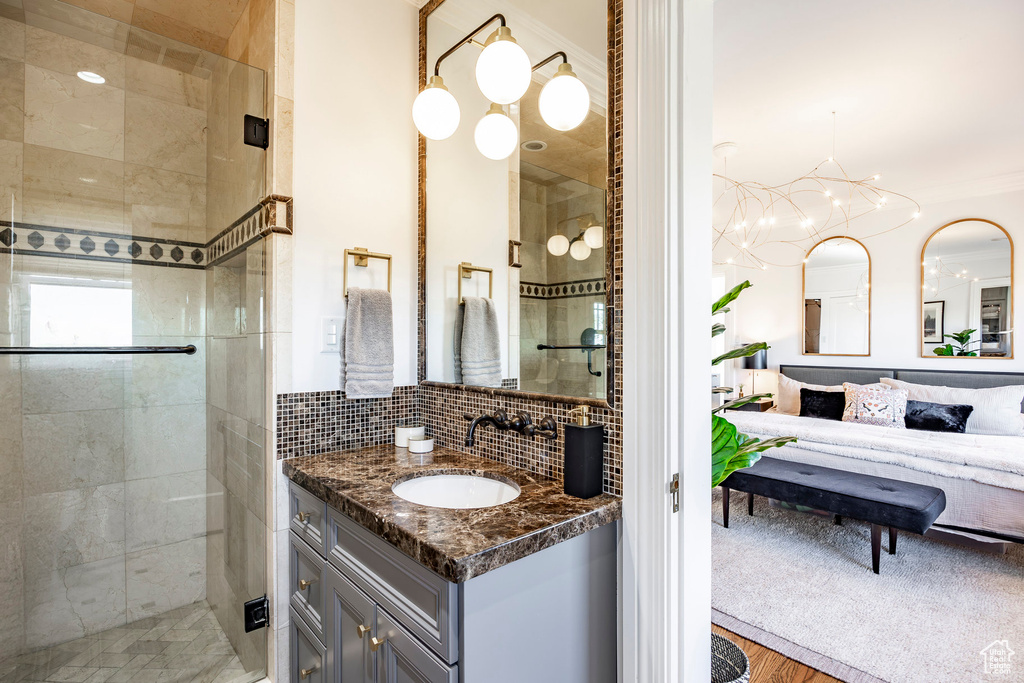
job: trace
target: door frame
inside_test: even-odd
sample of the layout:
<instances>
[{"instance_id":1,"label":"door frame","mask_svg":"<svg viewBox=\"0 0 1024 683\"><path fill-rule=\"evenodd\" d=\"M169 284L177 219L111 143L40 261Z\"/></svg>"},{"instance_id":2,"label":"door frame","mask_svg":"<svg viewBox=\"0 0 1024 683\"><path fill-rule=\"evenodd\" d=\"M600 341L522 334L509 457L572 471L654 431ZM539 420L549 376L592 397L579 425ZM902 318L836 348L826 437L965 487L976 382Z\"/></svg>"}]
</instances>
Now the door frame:
<instances>
[{"instance_id":1,"label":"door frame","mask_svg":"<svg viewBox=\"0 0 1024 683\"><path fill-rule=\"evenodd\" d=\"M710 679L711 485L709 397L712 162L713 52L712 48L713 0L626 0L624 7L624 225L623 256L624 521L621 543L621 680L657 683L672 681L703 683ZM680 473L679 513L672 512L669 484L674 473Z\"/></svg>"}]
</instances>

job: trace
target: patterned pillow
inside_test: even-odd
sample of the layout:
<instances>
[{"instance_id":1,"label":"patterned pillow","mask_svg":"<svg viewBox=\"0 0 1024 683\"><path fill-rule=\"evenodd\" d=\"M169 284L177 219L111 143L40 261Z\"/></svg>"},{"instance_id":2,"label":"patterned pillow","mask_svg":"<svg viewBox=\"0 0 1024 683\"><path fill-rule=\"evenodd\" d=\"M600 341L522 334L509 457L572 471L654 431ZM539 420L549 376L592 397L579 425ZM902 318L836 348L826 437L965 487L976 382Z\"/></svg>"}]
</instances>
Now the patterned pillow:
<instances>
[{"instance_id":1,"label":"patterned pillow","mask_svg":"<svg viewBox=\"0 0 1024 683\"><path fill-rule=\"evenodd\" d=\"M842 421L902 429L906 428L905 422L908 394L907 390L887 388L871 388L850 383L843 383L846 401Z\"/></svg>"}]
</instances>

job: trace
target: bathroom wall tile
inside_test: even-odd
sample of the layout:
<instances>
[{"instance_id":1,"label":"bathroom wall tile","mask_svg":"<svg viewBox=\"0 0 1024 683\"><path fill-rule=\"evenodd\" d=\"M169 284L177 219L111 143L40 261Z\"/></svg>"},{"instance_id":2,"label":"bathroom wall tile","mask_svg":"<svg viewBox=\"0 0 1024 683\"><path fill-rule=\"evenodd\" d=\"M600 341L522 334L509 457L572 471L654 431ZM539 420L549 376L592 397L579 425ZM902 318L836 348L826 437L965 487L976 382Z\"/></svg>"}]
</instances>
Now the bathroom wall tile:
<instances>
[{"instance_id":1,"label":"bathroom wall tile","mask_svg":"<svg viewBox=\"0 0 1024 683\"><path fill-rule=\"evenodd\" d=\"M0 486L0 502L16 502L21 500L23 479L22 438L21 383L20 358L13 356L2 356L0 360L0 404L3 408L0 412ZM16 519L9 517L0 517L4 520ZM9 525L0 525L1 529Z\"/></svg>"},{"instance_id":2,"label":"bathroom wall tile","mask_svg":"<svg viewBox=\"0 0 1024 683\"><path fill-rule=\"evenodd\" d=\"M25 574L42 574L50 571L124 556L125 549L125 485L120 482L103 486L69 490L30 496L25 500L26 509L32 512L23 518Z\"/></svg>"},{"instance_id":3,"label":"bathroom wall tile","mask_svg":"<svg viewBox=\"0 0 1024 683\"><path fill-rule=\"evenodd\" d=\"M292 277L293 239L292 235L274 234L265 240L266 249L267 277L267 332L292 332Z\"/></svg>"},{"instance_id":4,"label":"bathroom wall tile","mask_svg":"<svg viewBox=\"0 0 1024 683\"><path fill-rule=\"evenodd\" d=\"M198 349L193 355L137 355L132 357L130 372L125 381L125 404L132 407L200 404L205 402L206 384L206 339L202 337L153 337L135 336L132 342L137 345L169 345L176 346L193 345Z\"/></svg>"},{"instance_id":5,"label":"bathroom wall tile","mask_svg":"<svg viewBox=\"0 0 1024 683\"><path fill-rule=\"evenodd\" d=\"M294 68L295 4L289 0L280 0L277 4L278 15L277 19L276 60L274 73L275 79L274 94L288 99L294 99Z\"/></svg>"},{"instance_id":6,"label":"bathroom wall tile","mask_svg":"<svg viewBox=\"0 0 1024 683\"><path fill-rule=\"evenodd\" d=\"M136 5L132 17L133 26L206 50L215 54L221 54L226 43L226 38L222 37L191 24ZM212 5L220 3L206 3Z\"/></svg>"},{"instance_id":7,"label":"bathroom wall tile","mask_svg":"<svg viewBox=\"0 0 1024 683\"><path fill-rule=\"evenodd\" d=\"M22 142L24 135L25 92L24 73L24 65L20 62L0 57L0 139L18 142Z\"/></svg>"},{"instance_id":8,"label":"bathroom wall tile","mask_svg":"<svg viewBox=\"0 0 1024 683\"><path fill-rule=\"evenodd\" d=\"M127 597L127 614L129 622L160 614L204 599L206 594L206 541L203 537L128 554L126 559Z\"/></svg>"},{"instance_id":9,"label":"bathroom wall tile","mask_svg":"<svg viewBox=\"0 0 1024 683\"><path fill-rule=\"evenodd\" d=\"M125 379L125 367L132 361L117 357L89 356L27 356L22 359L22 377L23 411L27 414L56 413L89 410L99 410L120 408L124 406Z\"/></svg>"},{"instance_id":10,"label":"bathroom wall tile","mask_svg":"<svg viewBox=\"0 0 1024 683\"><path fill-rule=\"evenodd\" d=\"M126 232L124 224L124 168L120 160L115 161L38 145L24 145L24 188L23 213L25 221L50 226L97 230L121 234Z\"/></svg>"},{"instance_id":11,"label":"bathroom wall tile","mask_svg":"<svg viewBox=\"0 0 1024 683\"><path fill-rule=\"evenodd\" d=\"M206 113L202 110L173 104L150 97L128 92L124 112L125 132L124 159L130 163L141 164L202 177L206 177Z\"/></svg>"},{"instance_id":12,"label":"bathroom wall tile","mask_svg":"<svg viewBox=\"0 0 1024 683\"><path fill-rule=\"evenodd\" d=\"M205 111L207 104L207 79L177 69L171 68L133 57L128 57L126 64L126 90L171 103Z\"/></svg>"},{"instance_id":13,"label":"bathroom wall tile","mask_svg":"<svg viewBox=\"0 0 1024 683\"><path fill-rule=\"evenodd\" d=\"M206 364L206 378L207 402L211 405L222 410L227 410L227 388L228 384L227 351L227 338L219 337L208 337L206 342L209 361Z\"/></svg>"},{"instance_id":14,"label":"bathroom wall tile","mask_svg":"<svg viewBox=\"0 0 1024 683\"><path fill-rule=\"evenodd\" d=\"M133 408L126 411L125 440L125 477L128 481L203 469L206 465L205 404L158 406L146 408Z\"/></svg>"},{"instance_id":15,"label":"bathroom wall tile","mask_svg":"<svg viewBox=\"0 0 1024 683\"><path fill-rule=\"evenodd\" d=\"M125 223L133 234L162 239L187 241L199 243L206 243L206 183L202 177L135 164L124 164L124 193Z\"/></svg>"},{"instance_id":16,"label":"bathroom wall tile","mask_svg":"<svg viewBox=\"0 0 1024 683\"><path fill-rule=\"evenodd\" d=\"M25 640L37 648L76 639L92 633L124 625L126 621L126 579L124 557L119 557L25 576Z\"/></svg>"},{"instance_id":17,"label":"bathroom wall tile","mask_svg":"<svg viewBox=\"0 0 1024 683\"><path fill-rule=\"evenodd\" d=\"M24 487L26 495L96 486L123 481L125 468L124 429L124 412L120 410L95 410L51 414L25 415L23 419Z\"/></svg>"},{"instance_id":18,"label":"bathroom wall tile","mask_svg":"<svg viewBox=\"0 0 1024 683\"><path fill-rule=\"evenodd\" d=\"M26 64L25 71L26 93L25 142L75 152L121 161L125 152L125 95L123 90L106 85L87 83L79 78Z\"/></svg>"},{"instance_id":19,"label":"bathroom wall tile","mask_svg":"<svg viewBox=\"0 0 1024 683\"><path fill-rule=\"evenodd\" d=\"M60 34L32 26L26 28L25 63L77 78L77 72L82 71L92 72L104 77L107 86L124 89L125 85L125 58L123 54Z\"/></svg>"},{"instance_id":20,"label":"bathroom wall tile","mask_svg":"<svg viewBox=\"0 0 1024 683\"><path fill-rule=\"evenodd\" d=\"M132 22L132 12L134 8L134 4L133 0L66 0L69 4L77 6L127 24Z\"/></svg>"},{"instance_id":21,"label":"bathroom wall tile","mask_svg":"<svg viewBox=\"0 0 1024 683\"><path fill-rule=\"evenodd\" d=\"M126 549L130 553L154 547L202 537L206 532L206 470L196 471L129 481L125 485L126 510L125 519Z\"/></svg>"},{"instance_id":22,"label":"bathroom wall tile","mask_svg":"<svg viewBox=\"0 0 1024 683\"><path fill-rule=\"evenodd\" d=\"M249 32L249 22L251 3L246 3L228 39L222 54L229 59L237 61L247 61L248 54Z\"/></svg>"},{"instance_id":23,"label":"bathroom wall tile","mask_svg":"<svg viewBox=\"0 0 1024 683\"><path fill-rule=\"evenodd\" d=\"M293 147L294 101L281 97L274 97L274 119L275 124L272 154L273 158L273 177L267 185L273 189L271 193L288 196L292 196Z\"/></svg>"},{"instance_id":24,"label":"bathroom wall tile","mask_svg":"<svg viewBox=\"0 0 1024 683\"><path fill-rule=\"evenodd\" d=\"M205 276L203 271L175 268L137 267L132 269L133 299L133 333L142 336L177 336L186 337L203 336L205 327Z\"/></svg>"},{"instance_id":25,"label":"bathroom wall tile","mask_svg":"<svg viewBox=\"0 0 1024 683\"><path fill-rule=\"evenodd\" d=\"M0 167L0 221L22 221L24 146L20 141L16 142L0 139L0 157L6 161ZM10 282L9 277L4 277L4 283Z\"/></svg>"},{"instance_id":26,"label":"bathroom wall tile","mask_svg":"<svg viewBox=\"0 0 1024 683\"><path fill-rule=\"evenodd\" d=\"M8 522L0 526L0 603L3 607L0 611L0 660L21 652L24 645L24 620L23 616L24 592L21 525L10 520L21 520L23 507L20 497L14 499L0 495L0 518Z\"/></svg>"},{"instance_id":27,"label":"bathroom wall tile","mask_svg":"<svg viewBox=\"0 0 1024 683\"><path fill-rule=\"evenodd\" d=\"M26 25L22 22L0 17L0 57L17 61L23 61L25 49L25 35Z\"/></svg>"},{"instance_id":28,"label":"bathroom wall tile","mask_svg":"<svg viewBox=\"0 0 1024 683\"><path fill-rule=\"evenodd\" d=\"M244 303L242 298L244 274L241 268L225 265L219 265L208 269L206 279L209 287L212 287L208 315L208 329L211 336L229 337L241 334Z\"/></svg>"}]
</instances>

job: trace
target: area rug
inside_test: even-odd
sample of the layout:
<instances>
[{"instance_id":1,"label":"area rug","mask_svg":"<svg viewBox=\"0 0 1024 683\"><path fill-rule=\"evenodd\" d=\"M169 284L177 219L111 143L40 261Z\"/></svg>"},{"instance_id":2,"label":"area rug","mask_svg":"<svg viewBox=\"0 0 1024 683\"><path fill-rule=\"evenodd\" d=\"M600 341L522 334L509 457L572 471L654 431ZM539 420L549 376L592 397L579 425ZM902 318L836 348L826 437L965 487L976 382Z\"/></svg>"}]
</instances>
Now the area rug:
<instances>
[{"instance_id":1,"label":"area rug","mask_svg":"<svg viewBox=\"0 0 1024 683\"><path fill-rule=\"evenodd\" d=\"M1006 555L993 555L909 534L899 535L896 556L889 555L887 534L883 534L880 576L871 571L869 524L848 520L835 527L830 518L770 507L766 499L757 498L753 518L746 515L746 495L733 495L729 530L722 527L721 494L714 491L712 605L722 626L738 631L746 624L773 637L775 644L795 643L794 651L782 653L835 676L856 672L894 683L1024 680L1024 545L1014 543Z\"/></svg>"}]
</instances>

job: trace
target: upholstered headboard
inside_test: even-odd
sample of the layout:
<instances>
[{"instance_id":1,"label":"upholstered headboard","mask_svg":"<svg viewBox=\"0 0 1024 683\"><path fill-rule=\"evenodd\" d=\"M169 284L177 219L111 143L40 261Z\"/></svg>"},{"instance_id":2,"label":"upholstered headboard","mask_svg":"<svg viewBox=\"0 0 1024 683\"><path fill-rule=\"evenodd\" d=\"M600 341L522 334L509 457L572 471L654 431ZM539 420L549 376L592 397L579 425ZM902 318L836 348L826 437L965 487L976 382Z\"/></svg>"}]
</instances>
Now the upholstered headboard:
<instances>
[{"instance_id":1,"label":"upholstered headboard","mask_svg":"<svg viewBox=\"0 0 1024 683\"><path fill-rule=\"evenodd\" d=\"M864 384L876 382L883 376L917 384L963 388L985 388L1015 385L1024 385L1024 373L966 372L959 372L944 370L852 368L812 366L782 365L779 373L800 382L827 385L836 385L845 382ZM1024 412L1024 402L1022 402L1022 412Z\"/></svg>"}]
</instances>

